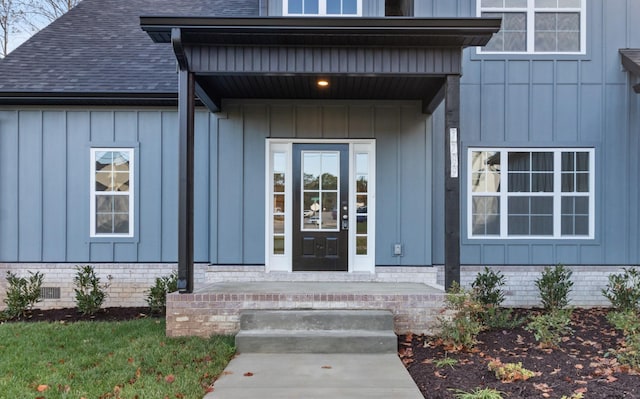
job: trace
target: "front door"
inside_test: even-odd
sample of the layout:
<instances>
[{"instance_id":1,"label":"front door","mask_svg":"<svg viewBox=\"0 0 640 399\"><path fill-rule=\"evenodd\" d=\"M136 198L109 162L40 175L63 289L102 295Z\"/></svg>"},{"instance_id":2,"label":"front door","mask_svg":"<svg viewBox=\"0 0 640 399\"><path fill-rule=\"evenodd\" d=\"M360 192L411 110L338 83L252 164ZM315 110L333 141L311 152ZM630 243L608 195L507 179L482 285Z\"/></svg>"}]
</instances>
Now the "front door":
<instances>
[{"instance_id":1,"label":"front door","mask_svg":"<svg viewBox=\"0 0 640 399\"><path fill-rule=\"evenodd\" d=\"M293 151L293 266L293 271L348 271L348 232L349 156L349 144L293 144Z\"/></svg>"}]
</instances>

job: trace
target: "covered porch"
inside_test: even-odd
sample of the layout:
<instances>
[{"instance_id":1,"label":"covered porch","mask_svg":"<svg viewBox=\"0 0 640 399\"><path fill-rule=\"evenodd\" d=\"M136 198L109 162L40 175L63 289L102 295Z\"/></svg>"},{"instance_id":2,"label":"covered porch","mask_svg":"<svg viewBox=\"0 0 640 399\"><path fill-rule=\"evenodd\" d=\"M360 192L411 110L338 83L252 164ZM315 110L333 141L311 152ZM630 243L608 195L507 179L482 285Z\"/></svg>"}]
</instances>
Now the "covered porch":
<instances>
[{"instance_id":1,"label":"covered porch","mask_svg":"<svg viewBox=\"0 0 640 399\"><path fill-rule=\"evenodd\" d=\"M445 146L432 151L443 151L444 186L432 189L444 196L444 287L460 280L460 227L459 174L460 77L462 73L462 49L471 46L484 46L500 27L500 19L472 18L421 19L417 18L227 18L141 17L141 26L156 43L172 43L179 69L179 214L178 273L180 294L170 294L167 303L167 331L169 335L203 335L236 333L241 309L385 309L393 311L396 332L430 332L445 291L426 283L354 281L353 268L334 281L327 281L327 271L321 272L315 281L299 281L298 272L285 273L283 281L219 282L195 289L193 264L194 142L194 111L197 99L213 113L224 112L226 101L260 100L381 101L418 101L423 114L430 115L444 102L444 131L433 133L442 135ZM377 268L375 239L365 249L372 258L371 271ZM265 267L268 273L272 246L266 241ZM429 259L415 267L434 270ZM266 220L273 217L273 206L266 208ZM349 261L359 254L352 243ZM353 221L358 217L352 208L349 219ZM295 230L292 223L285 231ZM370 207L375 219L376 208ZM267 231L265 241L271 239Z\"/></svg>"}]
</instances>

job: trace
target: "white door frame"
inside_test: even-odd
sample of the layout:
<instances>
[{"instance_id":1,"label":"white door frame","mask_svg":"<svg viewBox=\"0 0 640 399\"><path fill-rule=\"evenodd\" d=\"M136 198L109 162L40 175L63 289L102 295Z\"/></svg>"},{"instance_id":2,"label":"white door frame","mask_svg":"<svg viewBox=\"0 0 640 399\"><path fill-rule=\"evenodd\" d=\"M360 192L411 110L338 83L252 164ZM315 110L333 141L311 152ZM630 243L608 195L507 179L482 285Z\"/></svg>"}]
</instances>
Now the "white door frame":
<instances>
[{"instance_id":1,"label":"white door frame","mask_svg":"<svg viewBox=\"0 0 640 399\"><path fill-rule=\"evenodd\" d=\"M375 139L266 139L265 152L265 268L266 272L292 272L292 251L293 229L292 225L293 205L292 169L293 143L318 144L328 143L349 144L349 227L348 272L364 272L375 273L375 244L376 162L375 158L376 152ZM367 229L366 234L357 234L357 210L356 181L358 176L367 176ZM284 233L274 231L274 213L276 209L275 198L284 199L284 210L278 209L278 216L284 219ZM285 175L284 193L274 193L274 168L282 169L277 171ZM360 245L360 253L366 247L366 254L357 254L356 241L366 242L366 246ZM277 253L274 253L275 241L279 241ZM356 159L361 161L356 164Z\"/></svg>"}]
</instances>

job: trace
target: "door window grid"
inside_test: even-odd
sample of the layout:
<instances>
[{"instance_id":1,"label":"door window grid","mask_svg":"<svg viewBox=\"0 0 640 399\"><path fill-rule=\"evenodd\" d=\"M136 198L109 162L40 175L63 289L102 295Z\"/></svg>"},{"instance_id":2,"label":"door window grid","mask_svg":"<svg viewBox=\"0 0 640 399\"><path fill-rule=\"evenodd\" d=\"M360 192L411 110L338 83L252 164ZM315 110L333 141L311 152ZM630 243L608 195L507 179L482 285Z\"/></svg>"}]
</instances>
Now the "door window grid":
<instances>
[{"instance_id":1,"label":"door window grid","mask_svg":"<svg viewBox=\"0 0 640 399\"><path fill-rule=\"evenodd\" d=\"M356 255L367 255L368 241L368 201L369 161L369 153L356 153L355 157L356 179L356 201L355 205L356 213Z\"/></svg>"},{"instance_id":2,"label":"door window grid","mask_svg":"<svg viewBox=\"0 0 640 399\"><path fill-rule=\"evenodd\" d=\"M478 15L485 17L497 17L502 18L502 25L501 29L484 48L479 49L479 53L584 53L586 38L586 31L585 2L581 0L479 0L478 5Z\"/></svg>"},{"instance_id":3,"label":"door window grid","mask_svg":"<svg viewBox=\"0 0 640 399\"><path fill-rule=\"evenodd\" d=\"M339 231L340 227L338 221L341 217L341 210L338 201L340 197L340 178L339 174L340 156L339 151L301 151L301 174L302 188L301 193L302 197L301 206L301 231Z\"/></svg>"},{"instance_id":4,"label":"door window grid","mask_svg":"<svg viewBox=\"0 0 640 399\"><path fill-rule=\"evenodd\" d=\"M285 196L287 181L286 170L287 154L282 152L273 152L272 156L273 172L272 170L273 193L273 255L285 255L285 228L286 224L285 203Z\"/></svg>"},{"instance_id":5,"label":"door window grid","mask_svg":"<svg viewBox=\"0 0 640 399\"><path fill-rule=\"evenodd\" d=\"M594 226L593 181L593 149L563 150L559 149L538 151L478 150L470 149L469 168L469 234L470 238L515 238L519 237L538 238L592 238ZM501 173L501 161L507 160L507 165L502 165L505 173Z\"/></svg>"},{"instance_id":6,"label":"door window grid","mask_svg":"<svg viewBox=\"0 0 640 399\"><path fill-rule=\"evenodd\" d=\"M284 4L283 15L288 16L362 16L362 0L284 0Z\"/></svg>"},{"instance_id":7,"label":"door window grid","mask_svg":"<svg viewBox=\"0 0 640 399\"><path fill-rule=\"evenodd\" d=\"M90 152L91 156L90 235L94 237L133 237L133 211L134 207L133 184L133 161L134 151L130 148L92 148Z\"/></svg>"}]
</instances>

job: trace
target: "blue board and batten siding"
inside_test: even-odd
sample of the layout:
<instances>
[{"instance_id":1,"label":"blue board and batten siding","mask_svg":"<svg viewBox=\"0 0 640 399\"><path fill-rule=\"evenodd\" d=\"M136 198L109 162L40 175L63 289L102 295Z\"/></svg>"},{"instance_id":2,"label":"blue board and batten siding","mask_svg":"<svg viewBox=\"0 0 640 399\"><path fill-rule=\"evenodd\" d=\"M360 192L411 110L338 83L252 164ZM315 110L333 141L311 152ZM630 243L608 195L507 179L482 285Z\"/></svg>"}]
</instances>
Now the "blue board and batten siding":
<instances>
[{"instance_id":1,"label":"blue board and batten siding","mask_svg":"<svg viewBox=\"0 0 640 399\"><path fill-rule=\"evenodd\" d=\"M22 110L0 110L0 186L16 188L0 190L0 262L175 262L177 257L177 112L170 110ZM265 138L376 138L379 151L377 157L378 185L377 265L430 265L431 219L431 139L419 102L382 103L312 102L255 102L227 102L221 115L197 112L195 124L195 260L217 264L264 264ZM133 239L89 238L89 149L93 147L135 147L135 235ZM405 257L392 257L392 245L404 243Z\"/></svg>"},{"instance_id":2,"label":"blue board and batten siding","mask_svg":"<svg viewBox=\"0 0 640 399\"><path fill-rule=\"evenodd\" d=\"M465 50L461 88L461 194L462 198L461 263L473 265L528 264L640 264L640 223L638 182L640 178L638 158L640 127L637 95L632 90L629 74L622 69L618 48L640 48L640 25L633 19L640 14L640 0L587 0L587 46L585 55L479 55L474 48ZM467 201L466 148L475 146L503 147L595 147L596 177L595 198L595 240L467 240L466 211ZM416 3L416 16L475 16L475 2L471 0L422 0ZM434 265L443 263L443 235L433 230ZM434 199L434 215L442 215L444 207L440 193ZM439 156L437 149L443 147L442 136L434 133L435 159ZM432 121L434 131L443 131L443 119L436 116ZM437 161L434 168L436 185L442 170L442 163ZM442 221L434 219L438 227Z\"/></svg>"}]
</instances>

